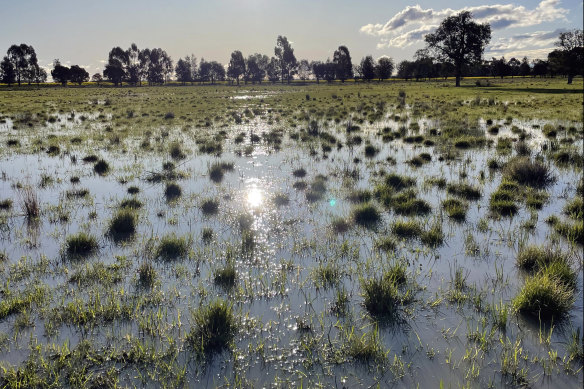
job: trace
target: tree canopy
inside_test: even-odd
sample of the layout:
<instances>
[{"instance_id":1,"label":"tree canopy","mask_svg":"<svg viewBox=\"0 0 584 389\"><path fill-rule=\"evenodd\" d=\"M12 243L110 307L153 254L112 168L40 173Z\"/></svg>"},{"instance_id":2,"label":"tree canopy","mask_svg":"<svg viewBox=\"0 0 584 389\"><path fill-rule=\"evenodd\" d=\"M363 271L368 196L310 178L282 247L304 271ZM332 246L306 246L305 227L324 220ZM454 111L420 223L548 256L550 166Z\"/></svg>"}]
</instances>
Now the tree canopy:
<instances>
[{"instance_id":1,"label":"tree canopy","mask_svg":"<svg viewBox=\"0 0 584 389\"><path fill-rule=\"evenodd\" d=\"M463 69L465 65L480 61L485 48L489 42L491 37L491 29L489 24L479 24L473 21L472 14L466 10L456 15L448 17L442 21L440 25L434 33L426 35L425 38L429 51L433 53L440 60L452 63L454 65L456 78L456 86L460 86L460 81Z\"/></svg>"}]
</instances>

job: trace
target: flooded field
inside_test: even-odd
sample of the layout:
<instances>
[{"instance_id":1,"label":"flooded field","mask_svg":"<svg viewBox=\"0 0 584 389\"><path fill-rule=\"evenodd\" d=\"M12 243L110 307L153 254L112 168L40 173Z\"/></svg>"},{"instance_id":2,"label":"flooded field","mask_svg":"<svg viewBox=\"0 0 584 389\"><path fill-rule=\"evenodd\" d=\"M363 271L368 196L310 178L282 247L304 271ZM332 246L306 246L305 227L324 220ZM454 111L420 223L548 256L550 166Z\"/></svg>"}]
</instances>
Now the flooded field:
<instances>
[{"instance_id":1,"label":"flooded field","mask_svg":"<svg viewBox=\"0 0 584 389\"><path fill-rule=\"evenodd\" d=\"M429 387L532 387L536 388L581 387L583 378L583 172L582 81L523 79L480 88L470 81L460 89L443 82L288 86L270 85L14 90L0 90L0 386L5 387Z\"/></svg>"}]
</instances>

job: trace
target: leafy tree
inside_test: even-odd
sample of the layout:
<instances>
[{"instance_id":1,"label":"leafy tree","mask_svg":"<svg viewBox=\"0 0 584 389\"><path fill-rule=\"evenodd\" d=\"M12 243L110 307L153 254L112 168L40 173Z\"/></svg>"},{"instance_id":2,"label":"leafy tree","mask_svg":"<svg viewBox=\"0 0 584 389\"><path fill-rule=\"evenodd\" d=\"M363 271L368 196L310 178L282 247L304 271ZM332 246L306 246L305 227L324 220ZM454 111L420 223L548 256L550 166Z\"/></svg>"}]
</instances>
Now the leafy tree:
<instances>
[{"instance_id":1,"label":"leafy tree","mask_svg":"<svg viewBox=\"0 0 584 389\"><path fill-rule=\"evenodd\" d=\"M128 53L119 47L114 47L110 52L108 56L108 62L103 73L104 77L108 78L112 82L117 86L122 84L123 81L127 79L127 73L126 68L129 62Z\"/></svg>"},{"instance_id":2,"label":"leafy tree","mask_svg":"<svg viewBox=\"0 0 584 389\"><path fill-rule=\"evenodd\" d=\"M198 73L197 60L194 54L191 54L191 56L186 56L185 59L190 65L191 75L190 74L191 81L191 85L198 77Z\"/></svg>"},{"instance_id":3,"label":"leafy tree","mask_svg":"<svg viewBox=\"0 0 584 389\"><path fill-rule=\"evenodd\" d=\"M460 86L460 80L462 76L463 67L468 64L480 61L486 45L489 43L491 36L491 29L489 24L478 24L473 21L471 12L464 11L456 15L445 18L434 33L426 35L425 40L428 46L429 51L435 54L439 60L449 62L454 65L456 78L456 87Z\"/></svg>"},{"instance_id":4,"label":"leafy tree","mask_svg":"<svg viewBox=\"0 0 584 389\"><path fill-rule=\"evenodd\" d=\"M0 64L0 82L10 85L16 81L16 73L12 64L7 56L5 56Z\"/></svg>"},{"instance_id":5,"label":"leafy tree","mask_svg":"<svg viewBox=\"0 0 584 389\"><path fill-rule=\"evenodd\" d=\"M528 76L531 72L531 68L528 62L528 58L526 57L524 57L519 67L519 75L523 77Z\"/></svg>"},{"instance_id":6,"label":"leafy tree","mask_svg":"<svg viewBox=\"0 0 584 389\"><path fill-rule=\"evenodd\" d=\"M271 57L270 61L267 65L266 70L266 74L270 82L274 83L280 80L280 61L274 57Z\"/></svg>"},{"instance_id":7,"label":"leafy tree","mask_svg":"<svg viewBox=\"0 0 584 389\"><path fill-rule=\"evenodd\" d=\"M388 57L382 57L378 59L378 63L376 69L376 73L379 80L384 80L390 78L394 68L394 64L392 59Z\"/></svg>"},{"instance_id":8,"label":"leafy tree","mask_svg":"<svg viewBox=\"0 0 584 389\"><path fill-rule=\"evenodd\" d=\"M257 82L261 83L266 75L266 69L270 60L266 55L256 53L249 56L246 62L246 70L245 77L247 83L248 79L254 83Z\"/></svg>"},{"instance_id":9,"label":"leafy tree","mask_svg":"<svg viewBox=\"0 0 584 389\"><path fill-rule=\"evenodd\" d=\"M200 82L210 81L211 63L204 60L202 57L199 66L199 78Z\"/></svg>"},{"instance_id":10,"label":"leafy tree","mask_svg":"<svg viewBox=\"0 0 584 389\"><path fill-rule=\"evenodd\" d=\"M513 57L508 61L507 65L508 65L509 74L513 77L519 74L519 69L521 64L520 61Z\"/></svg>"},{"instance_id":11,"label":"leafy tree","mask_svg":"<svg viewBox=\"0 0 584 389\"><path fill-rule=\"evenodd\" d=\"M98 86L100 86L100 85L103 80L103 78L101 74L99 73L95 73L92 77L91 79L92 81L97 83Z\"/></svg>"},{"instance_id":12,"label":"leafy tree","mask_svg":"<svg viewBox=\"0 0 584 389\"><path fill-rule=\"evenodd\" d=\"M319 83L320 79L323 79L325 75L325 64L320 61L313 61L311 64L312 72L317 81L317 85Z\"/></svg>"},{"instance_id":13,"label":"leafy tree","mask_svg":"<svg viewBox=\"0 0 584 389\"><path fill-rule=\"evenodd\" d=\"M84 82L90 81L89 80L89 73L84 69L77 65L72 65L69 71L69 80L80 85Z\"/></svg>"},{"instance_id":14,"label":"leafy tree","mask_svg":"<svg viewBox=\"0 0 584 389\"><path fill-rule=\"evenodd\" d=\"M37 86L41 83L45 83L47 80L47 71L43 68L39 67L41 66L36 65L33 80L37 85Z\"/></svg>"},{"instance_id":15,"label":"leafy tree","mask_svg":"<svg viewBox=\"0 0 584 389\"><path fill-rule=\"evenodd\" d=\"M126 50L127 62L125 65L125 69L127 77L127 82L134 86L141 83L143 72L141 66L140 51L135 43L132 43L130 47Z\"/></svg>"},{"instance_id":16,"label":"leafy tree","mask_svg":"<svg viewBox=\"0 0 584 389\"><path fill-rule=\"evenodd\" d=\"M360 69L361 67L362 78L367 81L370 81L374 79L376 74L376 67L377 65L375 61L371 55L368 55L361 60Z\"/></svg>"},{"instance_id":17,"label":"leafy tree","mask_svg":"<svg viewBox=\"0 0 584 389\"><path fill-rule=\"evenodd\" d=\"M186 82L191 82L192 80L191 63L187 56L187 58L183 60L182 58L179 59L176 65L175 71L176 75L178 81L185 85Z\"/></svg>"},{"instance_id":18,"label":"leafy tree","mask_svg":"<svg viewBox=\"0 0 584 389\"><path fill-rule=\"evenodd\" d=\"M397 69L397 74L398 78L401 78L407 80L412 78L414 74L415 67L415 63L411 61L404 60L399 63Z\"/></svg>"},{"instance_id":19,"label":"leafy tree","mask_svg":"<svg viewBox=\"0 0 584 389\"><path fill-rule=\"evenodd\" d=\"M345 80L353 77L353 72L351 59L349 51L346 46L340 46L334 53L333 58L333 62L336 66L336 78L342 80L340 81L344 83Z\"/></svg>"},{"instance_id":20,"label":"leafy tree","mask_svg":"<svg viewBox=\"0 0 584 389\"><path fill-rule=\"evenodd\" d=\"M493 58L491 62L491 71L493 76L495 77L499 77L502 79L509 74L510 74L510 68L506 61L504 57L502 57L499 59Z\"/></svg>"},{"instance_id":21,"label":"leafy tree","mask_svg":"<svg viewBox=\"0 0 584 389\"><path fill-rule=\"evenodd\" d=\"M220 63L216 61L212 61L210 64L210 70L209 74L212 85L213 84L217 81L223 81L225 78L226 74L224 66Z\"/></svg>"},{"instance_id":22,"label":"leafy tree","mask_svg":"<svg viewBox=\"0 0 584 389\"><path fill-rule=\"evenodd\" d=\"M547 75L548 73L548 62L544 60L538 60L540 59L533 61L533 66L532 73L533 77L540 76L538 77L543 77Z\"/></svg>"},{"instance_id":23,"label":"leafy tree","mask_svg":"<svg viewBox=\"0 0 584 389\"><path fill-rule=\"evenodd\" d=\"M173 72L172 61L166 52L160 48L155 48L153 49L145 49L143 52L143 62L146 66L146 78L149 84L149 85L158 84L163 84L169 76Z\"/></svg>"},{"instance_id":24,"label":"leafy tree","mask_svg":"<svg viewBox=\"0 0 584 389\"><path fill-rule=\"evenodd\" d=\"M298 76L301 80L305 81L305 80L309 79L310 76L312 72L311 66L308 60L304 59L298 63Z\"/></svg>"},{"instance_id":25,"label":"leafy tree","mask_svg":"<svg viewBox=\"0 0 584 389\"><path fill-rule=\"evenodd\" d=\"M227 75L237 81L237 85L239 85L239 80L240 76L244 75L246 70L245 61L241 51L236 50L232 52L230 62L228 66Z\"/></svg>"},{"instance_id":26,"label":"leafy tree","mask_svg":"<svg viewBox=\"0 0 584 389\"><path fill-rule=\"evenodd\" d=\"M281 80L283 84L285 78L289 84L296 69L297 65L297 61L294 55L294 51L289 43L287 38L282 36L278 36L276 46L274 50L275 55L278 61L278 66L281 73Z\"/></svg>"},{"instance_id":27,"label":"leafy tree","mask_svg":"<svg viewBox=\"0 0 584 389\"><path fill-rule=\"evenodd\" d=\"M329 83L335 80L337 71L337 65L333 62L332 62L327 57L327 61L324 65L324 76L323 78Z\"/></svg>"},{"instance_id":28,"label":"leafy tree","mask_svg":"<svg viewBox=\"0 0 584 389\"><path fill-rule=\"evenodd\" d=\"M7 54L8 61L12 64L17 83L20 87L22 79L25 79L27 73L31 74L30 68L37 66L38 68L38 63L35 51L33 47L25 44L21 44L19 45L13 45L8 49Z\"/></svg>"},{"instance_id":29,"label":"leafy tree","mask_svg":"<svg viewBox=\"0 0 584 389\"><path fill-rule=\"evenodd\" d=\"M560 33L556 46L560 49L556 50L548 55L548 62L550 54L553 60L557 61L561 72L567 75L568 79L568 84L571 84L574 76L578 74L582 74L584 65L584 31L576 29L574 30Z\"/></svg>"},{"instance_id":30,"label":"leafy tree","mask_svg":"<svg viewBox=\"0 0 584 389\"><path fill-rule=\"evenodd\" d=\"M53 70L51 71L51 75L54 81L57 82L61 83L62 86L66 86L70 78L70 68L67 67L62 65L58 59L56 59L53 64Z\"/></svg>"}]
</instances>

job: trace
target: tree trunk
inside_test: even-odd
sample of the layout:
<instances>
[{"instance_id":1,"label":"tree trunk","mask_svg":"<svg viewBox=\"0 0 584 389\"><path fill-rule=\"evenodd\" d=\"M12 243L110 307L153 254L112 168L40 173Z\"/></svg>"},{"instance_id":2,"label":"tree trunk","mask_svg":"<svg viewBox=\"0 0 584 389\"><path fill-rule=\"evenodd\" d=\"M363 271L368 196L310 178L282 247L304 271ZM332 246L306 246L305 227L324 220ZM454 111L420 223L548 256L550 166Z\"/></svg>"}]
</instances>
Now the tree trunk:
<instances>
[{"instance_id":1,"label":"tree trunk","mask_svg":"<svg viewBox=\"0 0 584 389\"><path fill-rule=\"evenodd\" d=\"M568 79L567 84L572 84L573 76L572 74L568 74Z\"/></svg>"}]
</instances>

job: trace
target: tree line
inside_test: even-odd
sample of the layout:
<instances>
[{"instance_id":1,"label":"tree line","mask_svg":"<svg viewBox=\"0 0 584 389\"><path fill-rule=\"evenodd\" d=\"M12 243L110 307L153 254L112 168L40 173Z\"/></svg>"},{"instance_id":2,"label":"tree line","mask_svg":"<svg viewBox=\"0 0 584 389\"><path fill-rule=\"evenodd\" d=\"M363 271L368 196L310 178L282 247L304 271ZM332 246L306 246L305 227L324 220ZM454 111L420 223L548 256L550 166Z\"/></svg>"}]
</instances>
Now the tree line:
<instances>
[{"instance_id":1,"label":"tree line","mask_svg":"<svg viewBox=\"0 0 584 389\"><path fill-rule=\"evenodd\" d=\"M353 64L349 50L346 46L340 45L331 58L321 61L297 60L290 42L285 36L278 36L272 57L257 52L246 57L238 50L232 51L229 63L225 66L217 61L207 61L203 58L198 62L194 54L179 59L175 65L169 55L162 48L140 49L134 43L126 50L116 46L108 53L108 60L102 73L95 73L90 79L99 85L102 81L107 80L117 86L125 83L133 86L165 84L174 77L180 83L214 83L227 80L232 83L290 82L295 78L301 80L315 79L318 84L321 80L329 82L336 80L343 82L349 79L368 81L389 79L396 69L398 78L409 80L455 77L458 87L462 76L499 77L529 76L540 77L564 75L570 84L574 76L583 74L584 54L583 30L576 30L560 33L556 44L557 48L548 54L547 60L538 59L530 63L526 56L520 62L517 58L483 60L483 53L492 36L489 24L479 24L474 21L470 12L464 11L443 20L434 33L425 36L426 47L417 51L412 60L403 60L396 66L390 57L382 57L376 60L370 55L366 56L357 64ZM0 64L0 82L7 84L38 83L47 82L47 72L39 66L34 47L24 44L11 46ZM57 58L53 64L51 75L54 81L64 85L70 82L81 84L90 80L89 72L77 65L63 66Z\"/></svg>"}]
</instances>

